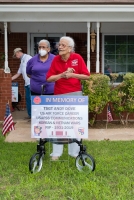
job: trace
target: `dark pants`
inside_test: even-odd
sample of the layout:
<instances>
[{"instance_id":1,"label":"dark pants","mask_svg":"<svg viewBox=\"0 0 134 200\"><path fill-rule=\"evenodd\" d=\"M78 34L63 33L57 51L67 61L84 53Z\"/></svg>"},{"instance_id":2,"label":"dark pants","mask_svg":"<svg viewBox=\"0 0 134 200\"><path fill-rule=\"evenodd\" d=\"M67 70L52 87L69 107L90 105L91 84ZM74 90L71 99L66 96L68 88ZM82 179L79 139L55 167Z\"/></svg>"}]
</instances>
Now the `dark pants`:
<instances>
[{"instance_id":1,"label":"dark pants","mask_svg":"<svg viewBox=\"0 0 134 200\"><path fill-rule=\"evenodd\" d=\"M30 89L30 85L26 85L28 86L25 86L25 96L26 104L27 112L30 118L31 116L31 98Z\"/></svg>"}]
</instances>

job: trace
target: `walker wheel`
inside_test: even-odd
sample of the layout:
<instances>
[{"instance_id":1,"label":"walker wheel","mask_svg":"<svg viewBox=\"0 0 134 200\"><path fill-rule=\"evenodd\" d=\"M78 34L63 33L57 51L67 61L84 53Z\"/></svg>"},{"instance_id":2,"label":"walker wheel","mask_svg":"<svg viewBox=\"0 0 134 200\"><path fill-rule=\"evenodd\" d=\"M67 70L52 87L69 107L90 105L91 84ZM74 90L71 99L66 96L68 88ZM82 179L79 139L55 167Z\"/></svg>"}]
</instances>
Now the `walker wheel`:
<instances>
[{"instance_id":1,"label":"walker wheel","mask_svg":"<svg viewBox=\"0 0 134 200\"><path fill-rule=\"evenodd\" d=\"M95 162L92 156L86 153L82 153L82 154L77 156L76 158L76 162L75 163L78 170L82 172L89 173L92 171L94 171L95 167Z\"/></svg>"},{"instance_id":2,"label":"walker wheel","mask_svg":"<svg viewBox=\"0 0 134 200\"><path fill-rule=\"evenodd\" d=\"M29 171L32 173L36 173L40 171L42 167L43 161L43 155L40 155L40 153L35 153L31 158L29 162Z\"/></svg>"}]
</instances>

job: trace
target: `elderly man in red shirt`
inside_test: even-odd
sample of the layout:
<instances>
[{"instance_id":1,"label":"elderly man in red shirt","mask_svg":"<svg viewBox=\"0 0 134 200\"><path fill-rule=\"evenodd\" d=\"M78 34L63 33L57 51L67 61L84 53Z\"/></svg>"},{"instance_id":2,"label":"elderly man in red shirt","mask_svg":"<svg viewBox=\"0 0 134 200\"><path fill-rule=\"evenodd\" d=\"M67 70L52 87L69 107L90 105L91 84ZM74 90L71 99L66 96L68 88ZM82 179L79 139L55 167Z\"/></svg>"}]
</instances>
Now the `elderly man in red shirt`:
<instances>
[{"instance_id":1,"label":"elderly man in red shirt","mask_svg":"<svg viewBox=\"0 0 134 200\"><path fill-rule=\"evenodd\" d=\"M90 73L88 70L86 65L83 59L79 54L75 53L74 52L74 40L70 37L65 36L60 38L58 49L59 53L54 59L48 72L46 78L48 82L55 82L54 93L54 95L73 95L71 96L78 95L82 95L82 91L81 80L85 80L89 79ZM63 149L63 145L55 144L53 144L53 151L50 156L52 156L52 160L56 160L62 155ZM78 154L80 149L77 143L72 143L68 145L68 151L69 155L73 157L77 157Z\"/></svg>"}]
</instances>

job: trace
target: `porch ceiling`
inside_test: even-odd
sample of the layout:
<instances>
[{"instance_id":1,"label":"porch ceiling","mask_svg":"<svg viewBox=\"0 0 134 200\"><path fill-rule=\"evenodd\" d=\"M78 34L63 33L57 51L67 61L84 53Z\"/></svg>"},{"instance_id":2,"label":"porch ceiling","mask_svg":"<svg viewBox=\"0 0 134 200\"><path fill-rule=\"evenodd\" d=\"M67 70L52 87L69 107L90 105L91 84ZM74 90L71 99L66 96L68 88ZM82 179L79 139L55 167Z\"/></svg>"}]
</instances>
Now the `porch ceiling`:
<instances>
[{"instance_id":1,"label":"porch ceiling","mask_svg":"<svg viewBox=\"0 0 134 200\"><path fill-rule=\"evenodd\" d=\"M31 5L29 4L25 5L19 4L21 5L15 4L17 5L9 4L5 5L0 5L0 21L3 22L56 22L85 22L89 21L94 22L134 22L134 5L81 5L36 5Z\"/></svg>"}]
</instances>

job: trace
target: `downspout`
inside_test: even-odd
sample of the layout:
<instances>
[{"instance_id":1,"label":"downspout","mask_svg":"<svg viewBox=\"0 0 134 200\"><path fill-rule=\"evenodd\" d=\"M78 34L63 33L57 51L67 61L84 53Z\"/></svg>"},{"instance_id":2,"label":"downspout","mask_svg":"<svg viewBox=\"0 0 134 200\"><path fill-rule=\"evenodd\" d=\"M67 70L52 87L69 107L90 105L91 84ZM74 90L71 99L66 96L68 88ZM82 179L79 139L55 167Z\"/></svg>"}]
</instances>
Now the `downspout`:
<instances>
[{"instance_id":1,"label":"downspout","mask_svg":"<svg viewBox=\"0 0 134 200\"><path fill-rule=\"evenodd\" d=\"M4 72L6 73L10 73L10 68L8 66L8 48L7 35L7 22L4 22L4 43L5 47L4 45L5 51L5 59L4 68L5 66Z\"/></svg>"}]
</instances>

